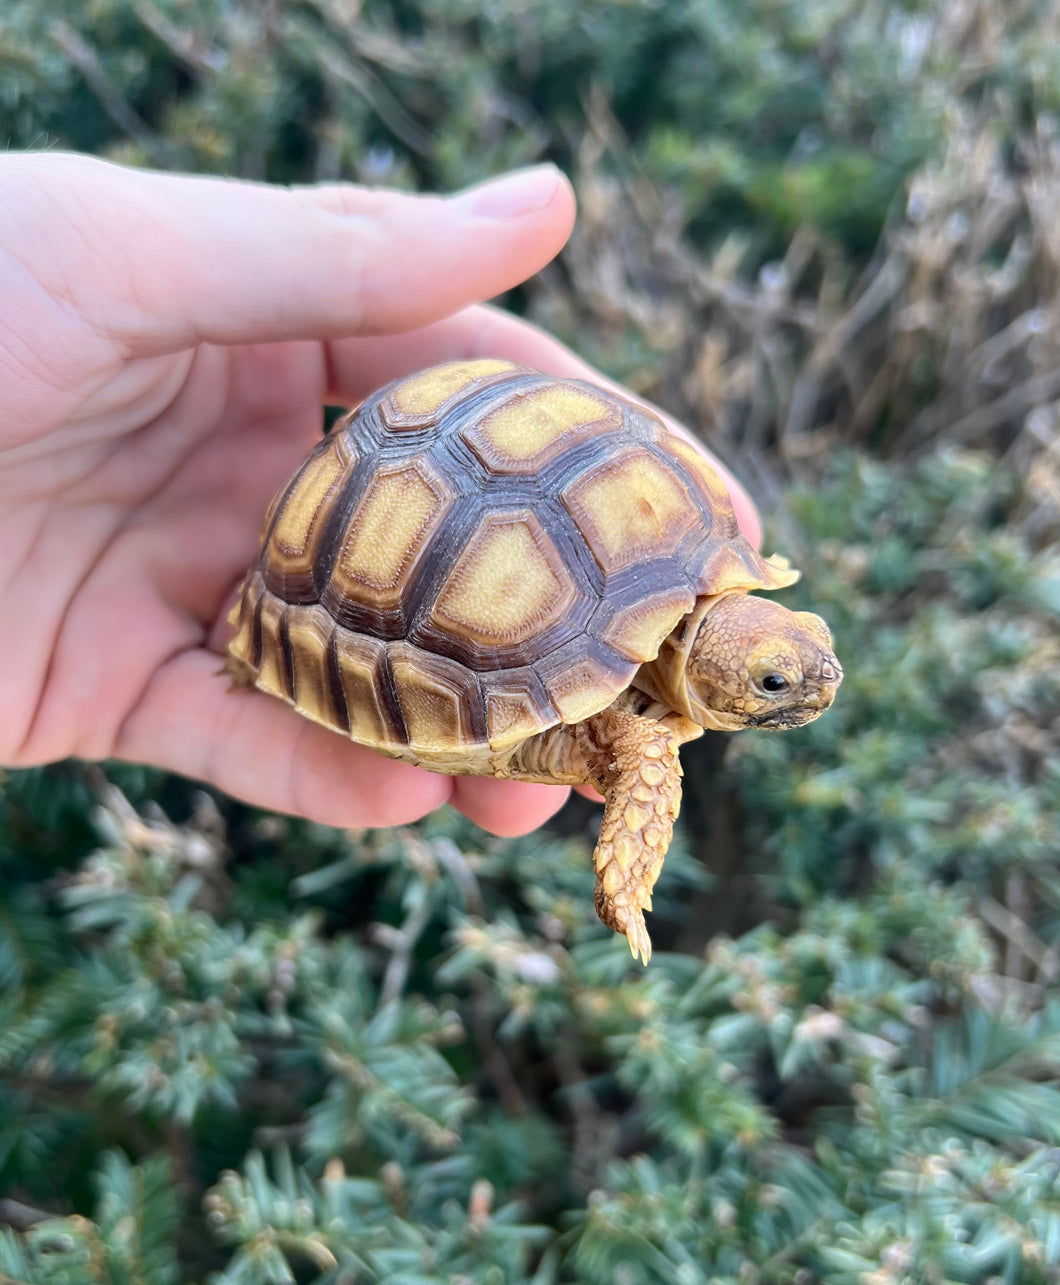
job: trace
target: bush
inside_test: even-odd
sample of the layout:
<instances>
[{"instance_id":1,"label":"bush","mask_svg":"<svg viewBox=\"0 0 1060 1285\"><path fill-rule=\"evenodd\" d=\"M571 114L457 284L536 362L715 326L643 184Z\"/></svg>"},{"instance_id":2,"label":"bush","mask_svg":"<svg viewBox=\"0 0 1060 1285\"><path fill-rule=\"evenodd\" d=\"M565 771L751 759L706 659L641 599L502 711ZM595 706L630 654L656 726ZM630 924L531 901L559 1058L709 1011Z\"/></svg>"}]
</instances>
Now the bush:
<instances>
[{"instance_id":1,"label":"bush","mask_svg":"<svg viewBox=\"0 0 1060 1285\"><path fill-rule=\"evenodd\" d=\"M169 0L17 1L0 14L0 124L12 146L73 146L132 162L297 181L333 178L450 187L547 155L575 175L583 216L564 257L511 302L701 431L749 480L781 546L807 574L787 601L823 611L848 677L829 717L785 737L706 738L688 748L686 814L654 904L655 959L645 972L591 916L588 854L594 814L576 801L549 834L493 840L447 812L407 830L350 834L253 811L151 770L72 763L7 775L0 788L0 1279L73 1285L101 1282L667 1282L757 1285L1050 1282L1060 1278L1057 1149L1060 1138L1060 833L1060 498L1056 15L1051 5L671 3L511 4Z\"/></svg>"}]
</instances>

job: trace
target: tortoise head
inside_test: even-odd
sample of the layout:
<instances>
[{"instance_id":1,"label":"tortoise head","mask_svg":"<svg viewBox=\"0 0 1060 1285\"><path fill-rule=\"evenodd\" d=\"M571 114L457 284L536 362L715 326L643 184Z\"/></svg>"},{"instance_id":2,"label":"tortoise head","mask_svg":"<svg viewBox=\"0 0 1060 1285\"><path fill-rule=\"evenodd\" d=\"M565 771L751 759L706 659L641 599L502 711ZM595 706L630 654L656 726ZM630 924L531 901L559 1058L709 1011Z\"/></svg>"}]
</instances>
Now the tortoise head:
<instances>
[{"instance_id":1,"label":"tortoise head","mask_svg":"<svg viewBox=\"0 0 1060 1285\"><path fill-rule=\"evenodd\" d=\"M738 593L716 599L706 611L687 654L685 680L690 717L701 726L730 729L749 728L785 729L799 726L816 718L831 705L844 673L834 654L829 630L821 618L809 612L794 612L770 599Z\"/></svg>"},{"instance_id":2,"label":"tortoise head","mask_svg":"<svg viewBox=\"0 0 1060 1285\"><path fill-rule=\"evenodd\" d=\"M829 630L821 618L809 612L794 612L772 600L739 592L701 600L664 643L656 660L643 668L641 686L701 727L728 731L749 728L783 729L796 727L815 719L831 705L844 673L833 652Z\"/></svg>"}]
</instances>

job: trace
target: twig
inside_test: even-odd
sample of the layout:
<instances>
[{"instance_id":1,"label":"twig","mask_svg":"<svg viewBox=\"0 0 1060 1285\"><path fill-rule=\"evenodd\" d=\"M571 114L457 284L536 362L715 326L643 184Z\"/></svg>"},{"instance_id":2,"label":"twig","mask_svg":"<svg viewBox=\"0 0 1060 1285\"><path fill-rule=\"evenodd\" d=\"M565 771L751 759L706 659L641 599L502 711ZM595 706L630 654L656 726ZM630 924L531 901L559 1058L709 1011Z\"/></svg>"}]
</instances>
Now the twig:
<instances>
[{"instance_id":1,"label":"twig","mask_svg":"<svg viewBox=\"0 0 1060 1285\"><path fill-rule=\"evenodd\" d=\"M200 37L192 31L185 30L172 21L150 0L138 0L133 6L133 12L142 25L164 46L185 69L194 75L206 78L217 74L221 64L199 51Z\"/></svg>"},{"instance_id":2,"label":"twig","mask_svg":"<svg viewBox=\"0 0 1060 1285\"><path fill-rule=\"evenodd\" d=\"M466 856L456 843L444 836L439 836L431 845L435 858L455 882L463 898L465 910L472 915L482 915L484 903L480 886Z\"/></svg>"},{"instance_id":3,"label":"twig","mask_svg":"<svg viewBox=\"0 0 1060 1285\"><path fill-rule=\"evenodd\" d=\"M49 1220L58 1216L50 1212L36 1208L14 1199L8 1198L0 1198L0 1222L20 1232L26 1231L37 1223Z\"/></svg>"},{"instance_id":4,"label":"twig","mask_svg":"<svg viewBox=\"0 0 1060 1285\"><path fill-rule=\"evenodd\" d=\"M552 1056L552 1061L570 1104L574 1122L574 1135L572 1151L572 1166L574 1181L586 1191L597 1182L606 1162L613 1157L601 1155L603 1126L602 1114L594 1096L586 1084L586 1076L573 1051L577 1046L577 1041L572 1034L558 1038Z\"/></svg>"},{"instance_id":5,"label":"twig","mask_svg":"<svg viewBox=\"0 0 1060 1285\"><path fill-rule=\"evenodd\" d=\"M1056 951L1046 946L1019 916L990 897L984 897L979 903L978 909L983 920L1034 965L1043 981L1052 982L1060 973L1060 963Z\"/></svg>"},{"instance_id":6,"label":"twig","mask_svg":"<svg viewBox=\"0 0 1060 1285\"><path fill-rule=\"evenodd\" d=\"M345 56L341 50L324 43L314 45L321 60L321 70L363 98L387 128L412 151L421 156L428 156L431 150L432 140L430 134L413 117L389 89L374 70L353 55ZM305 35L305 23L287 14L284 24L283 36L288 38Z\"/></svg>"},{"instance_id":7,"label":"twig","mask_svg":"<svg viewBox=\"0 0 1060 1285\"><path fill-rule=\"evenodd\" d=\"M423 896L406 916L400 928L396 930L383 925L378 925L374 936L392 950L385 970L380 992L379 1007L383 1007L399 999L404 991L411 968L412 955L418 941L430 919L433 908L429 897Z\"/></svg>"},{"instance_id":8,"label":"twig","mask_svg":"<svg viewBox=\"0 0 1060 1285\"><path fill-rule=\"evenodd\" d=\"M854 338L870 324L897 296L910 275L907 262L896 253L891 253L872 278L865 290L823 335L809 361L809 369L814 370L830 365L840 350L849 346Z\"/></svg>"},{"instance_id":9,"label":"twig","mask_svg":"<svg viewBox=\"0 0 1060 1285\"><path fill-rule=\"evenodd\" d=\"M815 334L820 330L820 319L814 306L790 301L765 305L761 292L723 277L703 266L701 261L684 247L673 245L671 257L678 272L687 279L690 287L696 287L693 296L700 302L724 304L735 319L748 330L752 330L760 314L769 309L773 319L791 324Z\"/></svg>"},{"instance_id":10,"label":"twig","mask_svg":"<svg viewBox=\"0 0 1060 1285\"><path fill-rule=\"evenodd\" d=\"M473 992L471 1007L471 1024L475 1039L504 1111L509 1115L525 1115L528 1109L528 1104L516 1077L495 1038L488 1012L491 993L484 979L474 973L470 979Z\"/></svg>"},{"instance_id":11,"label":"twig","mask_svg":"<svg viewBox=\"0 0 1060 1285\"><path fill-rule=\"evenodd\" d=\"M50 33L53 40L62 52L80 72L88 86L106 112L120 129L159 159L176 160L178 152L151 128L120 93L112 85L93 48L63 20L57 19L51 24Z\"/></svg>"},{"instance_id":12,"label":"twig","mask_svg":"<svg viewBox=\"0 0 1060 1285\"><path fill-rule=\"evenodd\" d=\"M946 430L946 441L951 444L965 444L976 440L1008 421L1016 418L1034 406L1051 401L1060 395L1060 367L1041 375L1030 378L950 425ZM905 436L915 441L923 441L933 436L937 426L937 419L942 408L937 402L915 418Z\"/></svg>"},{"instance_id":13,"label":"twig","mask_svg":"<svg viewBox=\"0 0 1060 1285\"><path fill-rule=\"evenodd\" d=\"M797 1254L807 1247L814 1245L824 1224L824 1219L818 1219L795 1236L786 1244L776 1251L767 1259L761 1263L756 1278L764 1282L768 1279L764 1274L775 1268L784 1267L793 1262ZM785 1272L785 1279L789 1278Z\"/></svg>"},{"instance_id":14,"label":"twig","mask_svg":"<svg viewBox=\"0 0 1060 1285\"><path fill-rule=\"evenodd\" d=\"M406 75L429 79L438 72L435 64L423 49L409 47L409 37L403 33L403 38L367 27L359 4L338 3L334 0L309 0L309 6L319 14L336 38L344 39L361 58Z\"/></svg>"}]
</instances>

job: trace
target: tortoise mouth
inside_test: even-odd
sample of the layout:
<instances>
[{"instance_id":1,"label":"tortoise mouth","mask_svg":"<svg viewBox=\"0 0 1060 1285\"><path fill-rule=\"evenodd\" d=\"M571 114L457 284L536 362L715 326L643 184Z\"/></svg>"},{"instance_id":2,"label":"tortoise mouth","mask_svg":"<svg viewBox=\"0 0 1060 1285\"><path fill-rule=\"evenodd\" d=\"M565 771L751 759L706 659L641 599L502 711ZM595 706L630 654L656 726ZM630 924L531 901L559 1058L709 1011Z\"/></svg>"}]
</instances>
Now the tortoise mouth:
<instances>
[{"instance_id":1,"label":"tortoise mouth","mask_svg":"<svg viewBox=\"0 0 1060 1285\"><path fill-rule=\"evenodd\" d=\"M821 664L815 683L811 675L810 693L804 693L803 702L776 709L768 709L747 718L746 727L771 730L785 730L800 727L814 720L831 707L843 676L843 670L833 655Z\"/></svg>"},{"instance_id":2,"label":"tortoise mouth","mask_svg":"<svg viewBox=\"0 0 1060 1285\"><path fill-rule=\"evenodd\" d=\"M765 714L754 714L748 720L747 727L760 727L764 730L771 731L784 731L790 727L800 727L816 718L817 714L824 713L821 709L808 709L804 707L795 709L777 709Z\"/></svg>"},{"instance_id":3,"label":"tortoise mouth","mask_svg":"<svg viewBox=\"0 0 1060 1285\"><path fill-rule=\"evenodd\" d=\"M825 711L831 703L830 701L819 705L806 705L771 711L749 717L746 726L750 728L770 730L786 730L796 728L814 720Z\"/></svg>"}]
</instances>

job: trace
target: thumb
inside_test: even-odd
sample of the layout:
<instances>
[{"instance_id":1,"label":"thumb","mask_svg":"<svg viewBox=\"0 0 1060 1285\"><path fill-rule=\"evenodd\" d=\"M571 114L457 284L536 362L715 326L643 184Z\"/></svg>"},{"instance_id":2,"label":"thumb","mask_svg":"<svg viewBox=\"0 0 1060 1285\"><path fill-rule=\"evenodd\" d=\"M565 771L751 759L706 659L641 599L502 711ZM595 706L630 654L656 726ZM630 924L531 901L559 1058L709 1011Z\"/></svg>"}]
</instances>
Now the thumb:
<instances>
[{"instance_id":1,"label":"thumb","mask_svg":"<svg viewBox=\"0 0 1060 1285\"><path fill-rule=\"evenodd\" d=\"M73 305L97 330L137 355L169 352L201 342L234 343L392 332L418 327L514 286L548 262L564 244L573 223L574 201L568 182L548 164L515 172L446 199L344 185L296 189L230 180L137 171L77 155L33 154L0 158L0 179L9 203L40 204L40 214L24 210L14 223L49 248L39 279L56 282L59 297Z\"/></svg>"}]
</instances>

